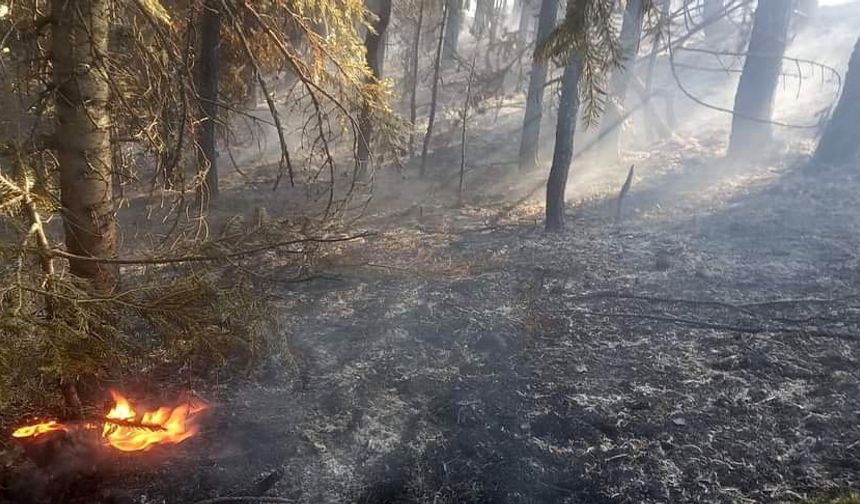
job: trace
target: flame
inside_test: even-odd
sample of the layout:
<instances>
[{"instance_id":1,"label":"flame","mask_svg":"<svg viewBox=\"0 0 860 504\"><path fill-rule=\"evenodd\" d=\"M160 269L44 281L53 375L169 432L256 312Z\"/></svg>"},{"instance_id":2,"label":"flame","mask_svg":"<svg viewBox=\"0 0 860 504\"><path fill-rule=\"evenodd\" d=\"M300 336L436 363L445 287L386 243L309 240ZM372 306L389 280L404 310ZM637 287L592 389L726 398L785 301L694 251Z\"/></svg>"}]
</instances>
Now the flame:
<instances>
[{"instance_id":1,"label":"flame","mask_svg":"<svg viewBox=\"0 0 860 504\"><path fill-rule=\"evenodd\" d=\"M23 427L19 428L12 433L12 437L19 438L36 437L50 432L61 431L66 431L68 430L66 426L55 421L47 422Z\"/></svg>"},{"instance_id":2,"label":"flame","mask_svg":"<svg viewBox=\"0 0 860 504\"><path fill-rule=\"evenodd\" d=\"M173 408L167 407L161 407L153 411L145 412L139 416L127 399L116 391L110 391L116 404L106 416L107 420L103 425L102 436L110 446L122 451L145 451L158 444L178 444L196 434L198 430L192 418L194 414L205 409L205 405L200 404L196 405L184 404Z\"/></svg>"},{"instance_id":3,"label":"flame","mask_svg":"<svg viewBox=\"0 0 860 504\"><path fill-rule=\"evenodd\" d=\"M194 415L205 409L206 405L202 403L187 403L174 407L161 407L153 411L149 411L138 414L128 399L118 392L110 391L115 404L106 416L101 428L101 435L107 445L123 452L144 451L161 444L178 444L198 433ZM34 437L53 431L69 431L68 427L55 421L21 427L13 432L12 436L16 438ZM97 429L99 425L85 424L79 428L90 430Z\"/></svg>"}]
</instances>

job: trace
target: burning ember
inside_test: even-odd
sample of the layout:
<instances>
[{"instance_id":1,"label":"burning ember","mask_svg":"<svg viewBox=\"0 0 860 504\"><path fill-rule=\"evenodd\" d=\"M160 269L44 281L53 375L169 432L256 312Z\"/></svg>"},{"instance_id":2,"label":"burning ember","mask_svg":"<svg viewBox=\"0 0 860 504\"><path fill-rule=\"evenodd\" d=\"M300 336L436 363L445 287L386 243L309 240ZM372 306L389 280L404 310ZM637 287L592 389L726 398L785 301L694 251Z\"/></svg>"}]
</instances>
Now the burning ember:
<instances>
[{"instance_id":1,"label":"burning ember","mask_svg":"<svg viewBox=\"0 0 860 504\"><path fill-rule=\"evenodd\" d=\"M28 426L22 427L16 430L11 435L16 438L25 438L38 436L49 432L60 431L65 431L69 430L63 425L55 421L49 421L49 422Z\"/></svg>"},{"instance_id":2,"label":"burning ember","mask_svg":"<svg viewBox=\"0 0 860 504\"><path fill-rule=\"evenodd\" d=\"M101 437L106 445L124 452L145 451L157 445L170 444L177 444L195 435L198 431L195 415L207 407L202 404L194 404L186 403L172 408L166 406L139 414L126 397L115 391L110 391L115 403L104 419L101 425ZM16 438L35 438L48 433L59 431L68 432L70 427L55 421L22 427L14 431L12 436ZM88 423L79 427L88 430L98 429L99 425Z\"/></svg>"}]
</instances>

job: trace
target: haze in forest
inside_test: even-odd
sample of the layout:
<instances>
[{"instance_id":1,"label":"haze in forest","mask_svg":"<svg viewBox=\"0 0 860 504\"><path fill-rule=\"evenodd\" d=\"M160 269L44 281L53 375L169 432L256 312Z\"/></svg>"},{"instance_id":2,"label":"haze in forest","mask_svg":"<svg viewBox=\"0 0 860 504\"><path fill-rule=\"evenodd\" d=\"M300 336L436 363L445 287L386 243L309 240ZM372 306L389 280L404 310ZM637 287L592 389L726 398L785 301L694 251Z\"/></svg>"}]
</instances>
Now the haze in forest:
<instances>
[{"instance_id":1,"label":"haze in forest","mask_svg":"<svg viewBox=\"0 0 860 504\"><path fill-rule=\"evenodd\" d=\"M0 504L288 502L439 503L763 503L846 504L860 502L860 283L860 176L860 0L0 0L0 434Z\"/></svg>"}]
</instances>

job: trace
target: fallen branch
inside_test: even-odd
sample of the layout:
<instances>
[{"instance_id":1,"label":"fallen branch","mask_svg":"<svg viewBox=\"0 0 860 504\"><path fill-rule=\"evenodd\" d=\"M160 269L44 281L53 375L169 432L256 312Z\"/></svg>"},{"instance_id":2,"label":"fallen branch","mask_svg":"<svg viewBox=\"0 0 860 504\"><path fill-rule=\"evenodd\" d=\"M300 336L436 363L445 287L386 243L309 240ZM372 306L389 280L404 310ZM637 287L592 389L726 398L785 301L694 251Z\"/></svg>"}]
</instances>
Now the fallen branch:
<instances>
[{"instance_id":1,"label":"fallen branch","mask_svg":"<svg viewBox=\"0 0 860 504\"><path fill-rule=\"evenodd\" d=\"M111 264L129 265L156 264L162 265L195 262L201 262L218 261L243 257L303 243L334 243L352 241L377 235L373 231L344 237L330 238L308 238L278 242L229 253L213 255L193 255L168 258L97 258L78 255L59 249L52 249L46 253L52 256L84 261ZM298 251L286 251L290 253L302 253Z\"/></svg>"},{"instance_id":2,"label":"fallen branch","mask_svg":"<svg viewBox=\"0 0 860 504\"><path fill-rule=\"evenodd\" d=\"M666 315L643 314L639 313L623 312L612 313L608 312L596 312L588 310L576 310L576 313L592 316L644 319L667 322L691 327L729 331L748 334L759 334L769 332L775 333L794 334L811 337L831 338L852 341L857 341L860 337L854 334L828 331L785 328L771 328L762 326L748 327L717 323Z\"/></svg>"},{"instance_id":3,"label":"fallen branch","mask_svg":"<svg viewBox=\"0 0 860 504\"><path fill-rule=\"evenodd\" d=\"M617 224L621 224L622 214L622 210L623 200L630 188L632 184L634 173L634 165L631 165L628 174L624 183L622 186L617 199L616 214L615 219Z\"/></svg>"},{"instance_id":4,"label":"fallen branch","mask_svg":"<svg viewBox=\"0 0 860 504\"><path fill-rule=\"evenodd\" d=\"M127 427L137 429L152 431L166 431L165 427L161 425L130 420L108 418L104 418L102 422L118 427Z\"/></svg>"},{"instance_id":5,"label":"fallen branch","mask_svg":"<svg viewBox=\"0 0 860 504\"><path fill-rule=\"evenodd\" d=\"M277 497L255 496L229 496L225 497L218 497L194 502L193 504L212 504L231 503L246 502L269 503L273 503L294 504L296 501L290 499Z\"/></svg>"},{"instance_id":6,"label":"fallen branch","mask_svg":"<svg viewBox=\"0 0 860 504\"><path fill-rule=\"evenodd\" d=\"M750 310L745 309L747 305L740 305L722 301L710 300L698 300L683 298L676 298L646 295L621 293L609 291L599 291L567 298L567 299L580 300L603 298L628 299L632 300L651 301L655 302L719 307L738 311L750 316L759 318L760 315Z\"/></svg>"}]
</instances>

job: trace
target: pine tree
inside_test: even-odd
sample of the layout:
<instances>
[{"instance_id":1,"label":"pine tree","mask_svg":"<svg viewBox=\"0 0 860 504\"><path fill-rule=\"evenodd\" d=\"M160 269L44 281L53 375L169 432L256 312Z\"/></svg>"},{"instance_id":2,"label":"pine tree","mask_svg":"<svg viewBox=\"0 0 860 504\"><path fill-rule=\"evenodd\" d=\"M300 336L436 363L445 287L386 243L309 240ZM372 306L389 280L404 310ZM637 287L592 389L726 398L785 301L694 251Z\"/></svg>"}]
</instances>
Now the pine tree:
<instances>
[{"instance_id":1,"label":"pine tree","mask_svg":"<svg viewBox=\"0 0 860 504\"><path fill-rule=\"evenodd\" d=\"M526 101L526 105L519 152L519 170L531 170L536 166L539 144L544 92L548 68L548 62L535 58L529 79L529 84ZM559 0L542 0L538 18L538 27L536 37L537 44L541 44L549 35L555 26L558 13Z\"/></svg>"},{"instance_id":2,"label":"pine tree","mask_svg":"<svg viewBox=\"0 0 860 504\"><path fill-rule=\"evenodd\" d=\"M824 164L839 165L855 161L860 154L860 141L858 141L858 129L860 129L860 39L858 39L850 59L848 71L846 75L842 94L819 142L814 157L814 161Z\"/></svg>"},{"instance_id":3,"label":"pine tree","mask_svg":"<svg viewBox=\"0 0 860 504\"><path fill-rule=\"evenodd\" d=\"M52 57L53 79L56 90L56 152L59 165L61 201L67 251L82 258L70 258L70 269L73 274L91 281L97 290L108 293L115 288L120 277L116 265L96 262L91 259L110 259L116 255L116 221L113 194L113 177L110 145L109 86L102 58L107 56L110 8L110 0L52 0Z\"/></svg>"},{"instance_id":4,"label":"pine tree","mask_svg":"<svg viewBox=\"0 0 860 504\"><path fill-rule=\"evenodd\" d=\"M788 0L760 0L755 12L753 28L745 62L735 97L733 119L728 151L730 156L743 156L760 149L762 145L770 142L772 133L770 123L775 94L782 67L782 60L786 47L794 3Z\"/></svg>"}]
</instances>

